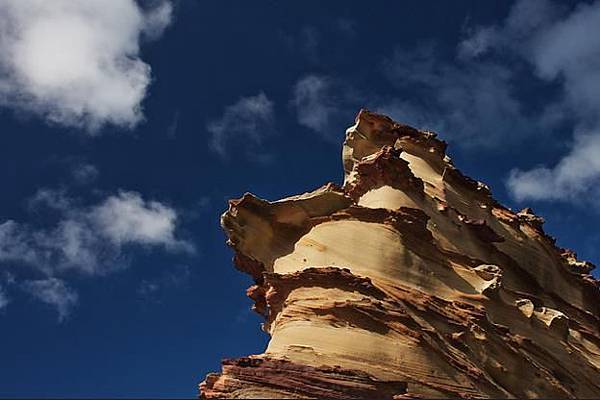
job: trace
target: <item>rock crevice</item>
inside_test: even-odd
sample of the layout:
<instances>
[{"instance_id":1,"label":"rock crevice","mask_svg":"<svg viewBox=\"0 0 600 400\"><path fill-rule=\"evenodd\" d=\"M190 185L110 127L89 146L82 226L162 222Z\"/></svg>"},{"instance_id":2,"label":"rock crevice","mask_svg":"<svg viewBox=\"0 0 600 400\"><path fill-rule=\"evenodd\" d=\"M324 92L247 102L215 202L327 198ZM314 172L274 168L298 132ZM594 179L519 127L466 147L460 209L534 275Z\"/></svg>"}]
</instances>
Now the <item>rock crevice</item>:
<instances>
[{"instance_id":1,"label":"rock crevice","mask_svg":"<svg viewBox=\"0 0 600 400\"><path fill-rule=\"evenodd\" d=\"M201 398L417 398L478 397L600 398L600 283L589 274L594 265L577 259L573 251L556 247L555 240L543 231L543 220L528 208L516 213L496 202L487 185L462 175L445 153L447 145L433 134L397 123L385 116L362 110L346 133L342 156L345 176L343 188L330 183L314 191L270 203L249 194L231 202L221 221L235 252L234 263L238 269L252 276L255 282L247 291L256 311L265 317L263 328L272 338L263 354L235 360L224 360L221 374L210 374L200 386Z\"/></svg>"}]
</instances>

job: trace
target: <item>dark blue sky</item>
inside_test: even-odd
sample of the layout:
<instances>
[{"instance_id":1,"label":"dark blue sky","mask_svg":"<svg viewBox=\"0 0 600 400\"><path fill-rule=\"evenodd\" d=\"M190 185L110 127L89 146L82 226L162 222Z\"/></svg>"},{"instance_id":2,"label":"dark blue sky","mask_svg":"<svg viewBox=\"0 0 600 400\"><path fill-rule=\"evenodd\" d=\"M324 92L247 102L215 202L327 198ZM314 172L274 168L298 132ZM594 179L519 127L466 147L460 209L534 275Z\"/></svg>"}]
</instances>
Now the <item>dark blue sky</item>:
<instances>
[{"instance_id":1,"label":"dark blue sky","mask_svg":"<svg viewBox=\"0 0 600 400\"><path fill-rule=\"evenodd\" d=\"M9 0L0 10L0 261L0 397L195 397L198 384L208 372L219 370L220 359L262 352L267 341L244 293L251 280L235 270L218 221L227 201L248 191L272 200L342 180L341 148L344 132L361 106L388 113L400 121L437 131L450 144L449 153L463 172L490 185L497 199L515 209L530 205L547 220L545 230L584 259L600 263L598 188L600 173L599 75L600 51L600 2L571 3L536 0L523 2L439 1L205 1L193 0L140 2L138 10L132 0L94 0L69 10L61 0L52 6L36 0Z\"/></svg>"}]
</instances>

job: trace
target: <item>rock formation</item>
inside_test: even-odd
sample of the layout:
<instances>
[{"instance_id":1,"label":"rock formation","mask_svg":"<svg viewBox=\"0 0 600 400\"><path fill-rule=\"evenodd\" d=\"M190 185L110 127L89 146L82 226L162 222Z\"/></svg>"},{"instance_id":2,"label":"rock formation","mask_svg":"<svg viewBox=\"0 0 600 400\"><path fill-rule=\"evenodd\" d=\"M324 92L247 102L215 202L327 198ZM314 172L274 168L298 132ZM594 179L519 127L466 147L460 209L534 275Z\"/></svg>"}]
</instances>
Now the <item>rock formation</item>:
<instances>
[{"instance_id":1,"label":"rock formation","mask_svg":"<svg viewBox=\"0 0 600 400\"><path fill-rule=\"evenodd\" d=\"M594 265L577 260L574 252L560 248L542 229L543 221L528 208L516 213L494 201L487 186L463 175L445 154L446 144L434 134L399 124L384 116L363 110L347 133L342 152L345 175L343 188L330 183L310 193L270 202L248 194L230 202L229 209L222 217L222 225L235 252L234 263L238 269L251 275L256 283L246 293L255 302L254 309L265 317L263 328L272 338L262 355L224 360L221 374L209 374L200 386L201 398L320 398L343 399L376 398L600 398L600 284L589 274Z\"/></svg>"}]
</instances>

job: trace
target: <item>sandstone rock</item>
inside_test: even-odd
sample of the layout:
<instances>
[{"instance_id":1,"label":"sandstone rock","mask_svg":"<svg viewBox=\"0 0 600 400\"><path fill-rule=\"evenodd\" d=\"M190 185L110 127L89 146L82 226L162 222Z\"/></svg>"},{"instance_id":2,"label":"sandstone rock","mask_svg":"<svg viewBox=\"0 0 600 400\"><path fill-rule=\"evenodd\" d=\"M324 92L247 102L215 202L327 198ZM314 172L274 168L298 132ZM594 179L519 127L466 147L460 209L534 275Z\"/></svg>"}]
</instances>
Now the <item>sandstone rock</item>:
<instances>
[{"instance_id":1,"label":"sandstone rock","mask_svg":"<svg viewBox=\"0 0 600 400\"><path fill-rule=\"evenodd\" d=\"M578 260L573 252L556 247L554 239L543 232L543 220L528 208L516 214L494 200L487 186L463 175L445 154L446 145L432 133L420 131L363 109L347 132L343 148L344 187L329 184L309 193L269 203L250 194L232 202L221 220L235 253L235 266L253 277L256 283L247 293L255 302L255 310L265 317L263 329L272 336L264 354L235 360L224 360L222 374L210 374L200 386L201 398L419 398L478 397L600 398L600 294L598 281L588 274L595 266Z\"/></svg>"}]
</instances>

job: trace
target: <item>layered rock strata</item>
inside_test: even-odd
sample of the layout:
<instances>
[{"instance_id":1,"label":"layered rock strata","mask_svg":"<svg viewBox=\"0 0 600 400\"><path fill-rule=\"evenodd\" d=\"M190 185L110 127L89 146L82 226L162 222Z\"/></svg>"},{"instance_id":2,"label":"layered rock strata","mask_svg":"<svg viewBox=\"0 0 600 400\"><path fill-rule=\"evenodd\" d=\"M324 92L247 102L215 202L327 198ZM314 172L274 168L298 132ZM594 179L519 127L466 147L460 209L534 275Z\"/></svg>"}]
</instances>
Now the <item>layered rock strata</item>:
<instances>
[{"instance_id":1,"label":"layered rock strata","mask_svg":"<svg viewBox=\"0 0 600 400\"><path fill-rule=\"evenodd\" d=\"M271 202L246 194L241 199L230 201L229 209L222 217L222 225L235 252L235 267L251 275L256 283L246 292L255 303L253 308L265 318L263 328L272 338L262 355L224 361L221 374L210 374L200 386L201 398L463 398L600 398L600 283L589 274L594 265L578 260L574 252L556 247L555 240L543 232L543 220L528 209L515 213L494 200L487 186L463 175L445 154L446 144L433 134L399 124L384 116L362 110L348 132L343 146L344 186L328 184L312 192Z\"/></svg>"}]
</instances>

